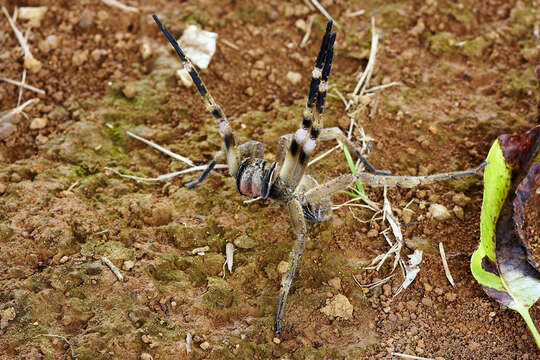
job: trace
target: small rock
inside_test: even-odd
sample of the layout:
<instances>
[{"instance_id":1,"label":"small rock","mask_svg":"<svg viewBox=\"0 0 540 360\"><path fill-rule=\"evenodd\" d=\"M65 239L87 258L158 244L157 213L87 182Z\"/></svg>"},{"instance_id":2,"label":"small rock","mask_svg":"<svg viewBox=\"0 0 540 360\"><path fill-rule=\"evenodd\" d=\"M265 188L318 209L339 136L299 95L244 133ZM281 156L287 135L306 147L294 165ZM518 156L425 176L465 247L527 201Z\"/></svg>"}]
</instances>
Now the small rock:
<instances>
[{"instance_id":1,"label":"small rock","mask_svg":"<svg viewBox=\"0 0 540 360\"><path fill-rule=\"evenodd\" d=\"M279 338L275 337L274 336L273 341L275 344L280 344L281 342L281 340Z\"/></svg>"},{"instance_id":2,"label":"small rock","mask_svg":"<svg viewBox=\"0 0 540 360\"><path fill-rule=\"evenodd\" d=\"M36 73L40 71L42 66L41 62L33 57L25 56L24 59L24 68L28 70L31 73Z\"/></svg>"},{"instance_id":3,"label":"small rock","mask_svg":"<svg viewBox=\"0 0 540 360\"><path fill-rule=\"evenodd\" d=\"M88 60L89 52L86 48L85 50L76 50L73 55L72 58L72 64L75 66L79 66L86 62Z\"/></svg>"},{"instance_id":4,"label":"small rock","mask_svg":"<svg viewBox=\"0 0 540 360\"><path fill-rule=\"evenodd\" d=\"M394 322L398 320L396 315L392 313L392 314L389 315L388 318L389 321Z\"/></svg>"},{"instance_id":5,"label":"small rock","mask_svg":"<svg viewBox=\"0 0 540 360\"><path fill-rule=\"evenodd\" d=\"M7 188L7 185L1 182L0 183L0 195L4 194Z\"/></svg>"},{"instance_id":6,"label":"small rock","mask_svg":"<svg viewBox=\"0 0 540 360\"><path fill-rule=\"evenodd\" d=\"M28 25L31 27L39 28L44 17L48 9L45 5L40 7L23 7L19 8L18 15L20 19L24 20L28 20Z\"/></svg>"},{"instance_id":7,"label":"small rock","mask_svg":"<svg viewBox=\"0 0 540 360\"><path fill-rule=\"evenodd\" d=\"M444 206L440 204L432 204L429 209L429 212L431 216L437 220L442 221L449 219L451 215L447 208Z\"/></svg>"},{"instance_id":8,"label":"small rock","mask_svg":"<svg viewBox=\"0 0 540 360\"><path fill-rule=\"evenodd\" d=\"M425 25L422 19L421 18L413 28L409 30L409 34L416 37L423 33L425 29Z\"/></svg>"},{"instance_id":9,"label":"small rock","mask_svg":"<svg viewBox=\"0 0 540 360\"><path fill-rule=\"evenodd\" d=\"M341 294L338 294L331 299L326 299L326 306L319 310L326 315L330 317L340 317L346 320L351 319L353 314L353 305L349 301L345 295Z\"/></svg>"},{"instance_id":10,"label":"small rock","mask_svg":"<svg viewBox=\"0 0 540 360\"><path fill-rule=\"evenodd\" d=\"M209 251L209 246L205 246L203 247L199 247L192 250L191 253L193 255L195 255L202 252L203 253Z\"/></svg>"},{"instance_id":11,"label":"small rock","mask_svg":"<svg viewBox=\"0 0 540 360\"><path fill-rule=\"evenodd\" d=\"M126 85L122 90L122 92L126 98L131 99L132 99L136 96L137 92L136 88L130 85Z\"/></svg>"},{"instance_id":12,"label":"small rock","mask_svg":"<svg viewBox=\"0 0 540 360\"><path fill-rule=\"evenodd\" d=\"M305 32L306 30L306 25L307 27L305 20L301 19L299 19L295 22L295 26L299 29Z\"/></svg>"},{"instance_id":13,"label":"small rock","mask_svg":"<svg viewBox=\"0 0 540 360\"><path fill-rule=\"evenodd\" d=\"M461 220L464 220L464 211L462 207L456 205L455 207L454 205L453 211L457 218Z\"/></svg>"},{"instance_id":14,"label":"small rock","mask_svg":"<svg viewBox=\"0 0 540 360\"><path fill-rule=\"evenodd\" d=\"M328 281L329 285L335 289L338 290L342 289L341 288L341 279L337 277L335 278L333 278Z\"/></svg>"},{"instance_id":15,"label":"small rock","mask_svg":"<svg viewBox=\"0 0 540 360\"><path fill-rule=\"evenodd\" d=\"M193 85L193 81L189 73L185 68L180 68L182 69L178 69L175 74L176 74L177 79L181 82L181 84L187 88L191 87Z\"/></svg>"},{"instance_id":16,"label":"small rock","mask_svg":"<svg viewBox=\"0 0 540 360\"><path fill-rule=\"evenodd\" d=\"M372 229L368 231L367 236L369 238L373 238L378 236L378 230L374 229Z\"/></svg>"},{"instance_id":17,"label":"small rock","mask_svg":"<svg viewBox=\"0 0 540 360\"><path fill-rule=\"evenodd\" d=\"M34 130L38 129L42 129L46 127L48 123L48 119L43 117L44 118L34 118L31 123L30 125L30 129Z\"/></svg>"},{"instance_id":18,"label":"small rock","mask_svg":"<svg viewBox=\"0 0 540 360\"><path fill-rule=\"evenodd\" d=\"M433 304L431 299L427 297L424 297L421 302L422 302L423 305L428 307L432 307Z\"/></svg>"},{"instance_id":19,"label":"small rock","mask_svg":"<svg viewBox=\"0 0 540 360\"><path fill-rule=\"evenodd\" d=\"M208 350L210 347L210 345L208 341L205 341L200 344L200 348L203 350Z\"/></svg>"},{"instance_id":20,"label":"small rock","mask_svg":"<svg viewBox=\"0 0 540 360\"><path fill-rule=\"evenodd\" d=\"M57 48L60 44L60 37L56 35L53 34L48 36L38 44L38 48L39 48L41 52L46 53Z\"/></svg>"},{"instance_id":21,"label":"small rock","mask_svg":"<svg viewBox=\"0 0 540 360\"><path fill-rule=\"evenodd\" d=\"M69 259L69 257L64 255L59 261L60 264L62 264L66 263Z\"/></svg>"},{"instance_id":22,"label":"small rock","mask_svg":"<svg viewBox=\"0 0 540 360\"><path fill-rule=\"evenodd\" d=\"M151 57L152 53L152 48L149 42L148 41L144 41L141 46L140 49L141 56L143 60L146 60Z\"/></svg>"},{"instance_id":23,"label":"small rock","mask_svg":"<svg viewBox=\"0 0 540 360\"><path fill-rule=\"evenodd\" d=\"M462 193L457 193L452 197L452 201L457 205L463 207L470 203L471 199L472 198L468 197Z\"/></svg>"},{"instance_id":24,"label":"small rock","mask_svg":"<svg viewBox=\"0 0 540 360\"><path fill-rule=\"evenodd\" d=\"M382 288L383 290L383 294L388 297L392 295L392 290L390 285L388 284L384 284Z\"/></svg>"},{"instance_id":25,"label":"small rock","mask_svg":"<svg viewBox=\"0 0 540 360\"><path fill-rule=\"evenodd\" d=\"M234 245L239 248L244 249L249 249L254 248L256 244L254 240L248 236L246 235L242 235L234 240Z\"/></svg>"},{"instance_id":26,"label":"small rock","mask_svg":"<svg viewBox=\"0 0 540 360\"><path fill-rule=\"evenodd\" d=\"M253 88L251 87L249 87L245 89L244 92L245 94L249 96L253 96L254 92Z\"/></svg>"},{"instance_id":27,"label":"small rock","mask_svg":"<svg viewBox=\"0 0 540 360\"><path fill-rule=\"evenodd\" d=\"M37 135L35 139L35 143L38 145L42 145L48 142L48 137L40 134Z\"/></svg>"},{"instance_id":28,"label":"small rock","mask_svg":"<svg viewBox=\"0 0 540 360\"><path fill-rule=\"evenodd\" d=\"M0 315L0 329L3 329L7 327L9 321L15 320L16 314L14 307L10 307L2 311Z\"/></svg>"},{"instance_id":29,"label":"small rock","mask_svg":"<svg viewBox=\"0 0 540 360\"><path fill-rule=\"evenodd\" d=\"M289 71L286 75L286 79L292 83L294 85L298 84L301 80L302 77L300 73Z\"/></svg>"},{"instance_id":30,"label":"small rock","mask_svg":"<svg viewBox=\"0 0 540 360\"><path fill-rule=\"evenodd\" d=\"M280 274L284 274L288 269L289 263L285 261L281 261L278 265L277 269Z\"/></svg>"},{"instance_id":31,"label":"small rock","mask_svg":"<svg viewBox=\"0 0 540 360\"><path fill-rule=\"evenodd\" d=\"M445 297L448 301L452 302L456 300L457 296L455 293L447 293L446 295L445 293Z\"/></svg>"},{"instance_id":32,"label":"small rock","mask_svg":"<svg viewBox=\"0 0 540 360\"><path fill-rule=\"evenodd\" d=\"M3 122L5 123L0 123L0 140L4 140L5 139L11 135L16 131L16 126L9 122Z\"/></svg>"},{"instance_id":33,"label":"small rock","mask_svg":"<svg viewBox=\"0 0 540 360\"><path fill-rule=\"evenodd\" d=\"M410 209L406 208L405 207L402 211L402 218L405 224L409 224L412 220L414 215L414 211Z\"/></svg>"},{"instance_id":34,"label":"small rock","mask_svg":"<svg viewBox=\"0 0 540 360\"><path fill-rule=\"evenodd\" d=\"M150 354L146 353L142 353L141 355L140 353L140 360L153 360L153 358Z\"/></svg>"},{"instance_id":35,"label":"small rock","mask_svg":"<svg viewBox=\"0 0 540 360\"><path fill-rule=\"evenodd\" d=\"M94 22L95 14L92 10L88 9L84 9L80 14L79 19L80 17L78 24L81 29L88 29L93 26Z\"/></svg>"},{"instance_id":36,"label":"small rock","mask_svg":"<svg viewBox=\"0 0 540 360\"><path fill-rule=\"evenodd\" d=\"M102 61L105 58L107 54L107 50L103 49L95 49L91 52L90 56L97 62L98 62Z\"/></svg>"},{"instance_id":37,"label":"small rock","mask_svg":"<svg viewBox=\"0 0 540 360\"><path fill-rule=\"evenodd\" d=\"M21 176L17 173L12 173L10 177L10 181L14 183L17 183L21 181L22 180Z\"/></svg>"},{"instance_id":38,"label":"small rock","mask_svg":"<svg viewBox=\"0 0 540 360\"><path fill-rule=\"evenodd\" d=\"M408 301L406 304L407 309L412 312L416 311L417 305L417 303L415 301L411 300L412 301Z\"/></svg>"},{"instance_id":39,"label":"small rock","mask_svg":"<svg viewBox=\"0 0 540 360\"><path fill-rule=\"evenodd\" d=\"M135 264L134 261L130 260L127 260L123 262L122 269L126 271L128 271L132 270Z\"/></svg>"}]
</instances>

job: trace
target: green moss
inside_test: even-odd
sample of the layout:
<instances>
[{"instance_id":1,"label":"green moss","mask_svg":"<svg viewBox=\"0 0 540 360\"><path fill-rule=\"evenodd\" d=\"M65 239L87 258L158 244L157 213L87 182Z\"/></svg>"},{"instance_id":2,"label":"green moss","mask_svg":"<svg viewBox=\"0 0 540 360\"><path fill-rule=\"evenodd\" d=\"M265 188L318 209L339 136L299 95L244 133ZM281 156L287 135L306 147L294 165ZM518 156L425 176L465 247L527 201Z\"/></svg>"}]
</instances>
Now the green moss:
<instances>
[{"instance_id":1,"label":"green moss","mask_svg":"<svg viewBox=\"0 0 540 360\"><path fill-rule=\"evenodd\" d=\"M519 97L522 96L530 96L536 93L538 85L536 78L531 67L524 70L520 70L514 69L509 71L505 78L506 85L504 86L503 90L506 95Z\"/></svg>"},{"instance_id":2,"label":"green moss","mask_svg":"<svg viewBox=\"0 0 540 360\"><path fill-rule=\"evenodd\" d=\"M434 55L440 55L446 53L452 53L456 51L454 46L456 42L454 35L448 32L439 32L441 33L436 33L432 35L427 38L427 42L430 50Z\"/></svg>"},{"instance_id":3,"label":"green moss","mask_svg":"<svg viewBox=\"0 0 540 360\"><path fill-rule=\"evenodd\" d=\"M472 40L466 42L464 46L461 48L461 52L467 56L472 58L476 57L480 57L484 54L486 49L490 47L492 43L484 36L479 36Z\"/></svg>"},{"instance_id":4,"label":"green moss","mask_svg":"<svg viewBox=\"0 0 540 360\"><path fill-rule=\"evenodd\" d=\"M184 272L178 269L173 261L163 261L157 265L150 265L146 268L151 277L159 281L168 282L174 281L176 282L187 283L188 277Z\"/></svg>"},{"instance_id":5,"label":"green moss","mask_svg":"<svg viewBox=\"0 0 540 360\"><path fill-rule=\"evenodd\" d=\"M126 248L123 244L117 241L109 241L99 245L95 249L95 254L99 256L100 255L108 256L107 257L112 260L134 260L135 256L134 249L130 248Z\"/></svg>"},{"instance_id":6,"label":"green moss","mask_svg":"<svg viewBox=\"0 0 540 360\"><path fill-rule=\"evenodd\" d=\"M12 239L14 235L14 230L6 224L0 223L0 242L6 242L12 240Z\"/></svg>"},{"instance_id":7,"label":"green moss","mask_svg":"<svg viewBox=\"0 0 540 360\"><path fill-rule=\"evenodd\" d=\"M439 8L440 12L444 14L450 15L456 19L459 22L469 29L476 23L476 19L475 14L466 7L465 7L463 3L447 2L442 2Z\"/></svg>"},{"instance_id":8,"label":"green moss","mask_svg":"<svg viewBox=\"0 0 540 360\"><path fill-rule=\"evenodd\" d=\"M207 304L215 308L228 308L233 304L234 296L232 288L229 285L224 279L217 277L209 277L208 280L208 292L204 295L204 299Z\"/></svg>"}]
</instances>

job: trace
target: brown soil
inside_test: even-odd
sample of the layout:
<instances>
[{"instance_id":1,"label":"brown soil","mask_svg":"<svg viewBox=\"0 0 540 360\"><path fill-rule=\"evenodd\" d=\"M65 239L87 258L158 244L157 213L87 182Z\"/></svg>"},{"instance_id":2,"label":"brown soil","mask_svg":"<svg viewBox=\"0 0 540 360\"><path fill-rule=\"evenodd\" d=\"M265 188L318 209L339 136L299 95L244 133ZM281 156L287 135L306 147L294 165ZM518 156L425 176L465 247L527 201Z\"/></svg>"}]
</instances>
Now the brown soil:
<instances>
[{"instance_id":1,"label":"brown soil","mask_svg":"<svg viewBox=\"0 0 540 360\"><path fill-rule=\"evenodd\" d=\"M218 130L193 89L179 87L173 73L180 66L150 15L156 12L176 37L192 22L219 34L217 51L208 69L200 73L217 101L223 106L239 138L260 140L271 154L280 136L297 128L325 19L302 2L201 0L186 2L123 0L141 12L128 13L96 1L7 1L10 14L15 6L50 6L40 27L31 29L28 44L43 68L27 76L26 82L47 92L43 96L24 90L23 101L37 96L41 102L26 109L28 118L11 119L17 130L0 142L0 359L56 359L74 354L78 359L157 359L210 358L217 359L392 358L391 352L446 359L537 359L539 351L521 317L487 297L470 273L470 257L478 244L482 186L481 176L408 190L389 189L389 198L402 222L404 207L412 200L413 220L403 227L407 255L417 248L425 250L421 270L415 281L398 296L392 296L403 280L399 270L389 283L371 290L358 288L352 275L365 284L384 278L390 271L389 263L378 272L364 270L363 265L389 249L383 236L368 236L370 230L383 230L376 221L366 222L374 213L343 208L335 211L330 221L314 225L291 293L281 341L274 341L273 325L280 285L278 264L286 259L293 243L287 212L279 204L263 202L244 204L227 172L215 171L204 184L190 191L182 186L195 176L176 177L165 184L142 184L123 179L103 169L109 167L140 176L154 176L186 167L126 136L125 130L132 130L204 165L221 146ZM372 15L382 33L372 85L398 80L403 84L379 92L359 121L375 144L369 157L372 164L396 174L423 174L472 168L484 160L490 145L499 134L523 131L536 121L537 87L532 69L540 62L540 48L536 35L539 1L365 1L323 0L322 5L340 22L331 81L344 95L353 91L357 74L367 63ZM24 67L21 49L7 21L0 21L0 75L19 81ZM348 171L343 155L336 152L308 170L321 182ZM355 307L351 319L330 318L319 310L340 293ZM349 127L340 98L328 96L325 126ZM248 235L247 249L236 248L233 274L222 274L226 242ZM0 82L1 111L17 106L18 87ZM313 30L306 48L298 47L304 33L295 23L315 14ZM439 203L451 210L451 218L440 222L427 216L430 203ZM437 247L443 241L456 288L447 282ZM105 255L125 274L121 283L100 260ZM302 74L301 82L294 86L284 77L290 70ZM153 48L153 56L143 61L140 48L145 42ZM382 190L367 188L369 199L382 202ZM34 118L47 118L44 129L29 128ZM192 354L185 354L186 333L193 334ZM133 99L126 99L121 92L128 85L137 91ZM209 245L205 256L192 256L192 249ZM530 313L540 327L540 307L535 304ZM58 45L47 49L50 34L61 39ZM318 153L333 147L334 143L319 144ZM348 200L346 193L334 197L335 204ZM346 15L365 8L365 15ZM240 50L226 45L223 39L235 44Z\"/></svg>"},{"instance_id":2,"label":"brown soil","mask_svg":"<svg viewBox=\"0 0 540 360\"><path fill-rule=\"evenodd\" d=\"M540 219L540 194L535 190L540 188L540 179L538 179L537 183L531 192L525 207L525 235L528 242L528 246L530 254L529 258L532 262L536 269L540 271L540 222L537 220Z\"/></svg>"}]
</instances>

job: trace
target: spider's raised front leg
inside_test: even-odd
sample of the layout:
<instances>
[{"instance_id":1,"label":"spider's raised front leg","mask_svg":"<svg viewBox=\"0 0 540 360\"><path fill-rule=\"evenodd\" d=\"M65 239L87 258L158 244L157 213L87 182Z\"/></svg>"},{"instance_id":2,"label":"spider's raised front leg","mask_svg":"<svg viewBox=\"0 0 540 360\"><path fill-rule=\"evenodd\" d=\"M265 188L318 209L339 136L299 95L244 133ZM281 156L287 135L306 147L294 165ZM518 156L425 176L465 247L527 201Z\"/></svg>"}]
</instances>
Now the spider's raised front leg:
<instances>
[{"instance_id":1,"label":"spider's raised front leg","mask_svg":"<svg viewBox=\"0 0 540 360\"><path fill-rule=\"evenodd\" d=\"M487 165L487 161L483 161L478 167L472 169L461 171L442 173L424 176L406 176L384 175L379 175L362 172L351 174L342 175L323 184L309 190L305 194L305 201L308 203L316 203L321 201L333 194L339 191L345 190L348 186L358 180L363 184L375 187L385 186L409 188L457 178L471 176L475 175L479 172Z\"/></svg>"},{"instance_id":2,"label":"spider's raised front leg","mask_svg":"<svg viewBox=\"0 0 540 360\"><path fill-rule=\"evenodd\" d=\"M231 175L235 176L240 164L241 160L232 129L221 107L215 101L200 77L198 73L184 53L176 40L160 21L156 15L153 15L153 18L167 38L175 50L183 64L185 69L189 74L197 88L201 96L207 111L210 112L219 123L220 133L224 141L227 164ZM206 171L207 176L213 167L211 162Z\"/></svg>"},{"instance_id":3,"label":"spider's raised front leg","mask_svg":"<svg viewBox=\"0 0 540 360\"><path fill-rule=\"evenodd\" d=\"M290 254L288 268L287 272L283 275L281 283L280 298L276 318L276 333L281 333L282 329L282 325L281 323L291 285L294 278L299 261L305 249L307 237L307 232L306 223L301 203L298 199L292 198L287 204L290 216L292 226L297 238L294 246Z\"/></svg>"}]
</instances>

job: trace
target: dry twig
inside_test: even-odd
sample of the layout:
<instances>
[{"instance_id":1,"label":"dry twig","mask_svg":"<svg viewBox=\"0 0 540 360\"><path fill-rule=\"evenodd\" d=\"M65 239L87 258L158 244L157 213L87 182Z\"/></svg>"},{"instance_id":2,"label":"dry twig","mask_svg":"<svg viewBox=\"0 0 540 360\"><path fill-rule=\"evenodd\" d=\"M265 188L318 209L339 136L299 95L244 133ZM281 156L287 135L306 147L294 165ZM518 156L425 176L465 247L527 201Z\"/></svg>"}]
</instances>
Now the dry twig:
<instances>
[{"instance_id":1,"label":"dry twig","mask_svg":"<svg viewBox=\"0 0 540 360\"><path fill-rule=\"evenodd\" d=\"M138 13L139 11L139 9L138 8L125 5L122 3L116 0L102 0L103 3L107 5L112 7L116 7L124 11L129 12Z\"/></svg>"},{"instance_id":2,"label":"dry twig","mask_svg":"<svg viewBox=\"0 0 540 360\"><path fill-rule=\"evenodd\" d=\"M455 283L450 271L446 258L445 253L444 247L442 242L439 242L439 248L445 274L448 280L453 287L455 287Z\"/></svg>"},{"instance_id":3,"label":"dry twig","mask_svg":"<svg viewBox=\"0 0 540 360\"><path fill-rule=\"evenodd\" d=\"M124 278L120 271L109 259L104 256L101 259L104 264L108 266L120 282L123 282Z\"/></svg>"}]
</instances>

